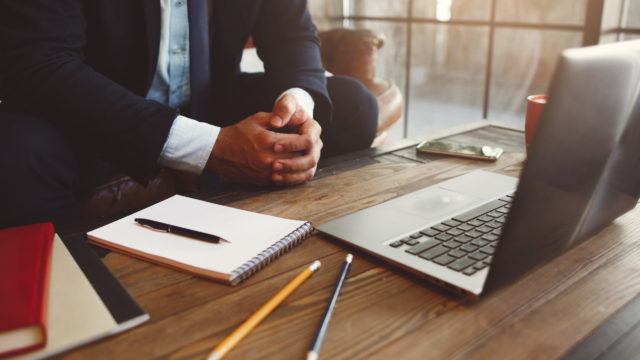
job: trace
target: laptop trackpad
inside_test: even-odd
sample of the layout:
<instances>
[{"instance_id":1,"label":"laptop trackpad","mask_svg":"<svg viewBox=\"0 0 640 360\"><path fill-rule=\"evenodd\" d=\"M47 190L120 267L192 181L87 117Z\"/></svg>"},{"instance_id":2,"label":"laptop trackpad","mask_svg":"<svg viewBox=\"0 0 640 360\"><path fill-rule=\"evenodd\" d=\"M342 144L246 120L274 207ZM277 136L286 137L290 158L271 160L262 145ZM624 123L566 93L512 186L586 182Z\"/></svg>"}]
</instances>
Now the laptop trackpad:
<instances>
[{"instance_id":1,"label":"laptop trackpad","mask_svg":"<svg viewBox=\"0 0 640 360\"><path fill-rule=\"evenodd\" d=\"M414 193L408 194L381 204L359 211L318 226L319 230L347 241L357 244L375 244L405 235L409 232L420 230L429 225L441 220L448 216L452 216L465 207L477 202L478 198L473 197L434 186Z\"/></svg>"},{"instance_id":2,"label":"laptop trackpad","mask_svg":"<svg viewBox=\"0 0 640 360\"><path fill-rule=\"evenodd\" d=\"M410 196L406 197L400 201L394 201L393 208L402 212L420 217L426 220L431 220L436 221L447 215L454 215L457 211L474 203L478 202L478 198L438 187L431 187L422 192L415 193Z\"/></svg>"}]
</instances>

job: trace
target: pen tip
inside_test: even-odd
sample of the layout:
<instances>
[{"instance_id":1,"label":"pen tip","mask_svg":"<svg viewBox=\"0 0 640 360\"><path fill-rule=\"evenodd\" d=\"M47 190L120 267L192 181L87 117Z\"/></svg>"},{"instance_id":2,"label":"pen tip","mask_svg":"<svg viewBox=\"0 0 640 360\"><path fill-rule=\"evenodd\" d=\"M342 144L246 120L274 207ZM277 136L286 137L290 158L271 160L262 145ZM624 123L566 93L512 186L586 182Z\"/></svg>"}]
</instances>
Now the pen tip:
<instances>
[{"instance_id":1,"label":"pen tip","mask_svg":"<svg viewBox=\"0 0 640 360\"><path fill-rule=\"evenodd\" d=\"M321 264L321 262L317 260L310 265L310 270L315 272L316 271L320 268Z\"/></svg>"},{"instance_id":2,"label":"pen tip","mask_svg":"<svg viewBox=\"0 0 640 360\"><path fill-rule=\"evenodd\" d=\"M347 254L346 259L347 262L351 263L353 259L353 255L351 254Z\"/></svg>"}]
</instances>

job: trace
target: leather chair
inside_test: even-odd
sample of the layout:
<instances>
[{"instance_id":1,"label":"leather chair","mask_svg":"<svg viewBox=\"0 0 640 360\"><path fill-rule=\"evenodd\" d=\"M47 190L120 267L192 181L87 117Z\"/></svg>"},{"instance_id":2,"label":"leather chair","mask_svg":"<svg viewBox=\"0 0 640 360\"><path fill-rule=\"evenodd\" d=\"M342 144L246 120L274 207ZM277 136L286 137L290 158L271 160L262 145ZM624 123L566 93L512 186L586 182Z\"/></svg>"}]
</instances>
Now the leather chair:
<instances>
[{"instance_id":1,"label":"leather chair","mask_svg":"<svg viewBox=\"0 0 640 360\"><path fill-rule=\"evenodd\" d=\"M376 77L375 62L378 50L384 45L384 37L380 34L367 30L335 29L320 33L322 58L325 68L333 74L353 77L360 80L377 98L379 107L378 132L372 146L376 146L384 142L389 128L399 121L402 115L403 101L401 92L392 81ZM195 176L163 168L158 176L145 187L124 175L115 176L106 183L101 185L83 200L83 215L90 219L118 214L132 209L141 208L162 200L178 193L183 194L198 191Z\"/></svg>"},{"instance_id":2,"label":"leather chair","mask_svg":"<svg viewBox=\"0 0 640 360\"><path fill-rule=\"evenodd\" d=\"M325 69L335 75L341 75L353 77L361 81L376 97L378 101L379 111L377 136L372 145L374 147L380 145L387 136L387 131L402 118L403 98L399 88L390 80L376 77L376 59L378 51L384 44L384 35L365 29L354 30L350 29L334 29L320 33L322 61Z\"/></svg>"}]
</instances>

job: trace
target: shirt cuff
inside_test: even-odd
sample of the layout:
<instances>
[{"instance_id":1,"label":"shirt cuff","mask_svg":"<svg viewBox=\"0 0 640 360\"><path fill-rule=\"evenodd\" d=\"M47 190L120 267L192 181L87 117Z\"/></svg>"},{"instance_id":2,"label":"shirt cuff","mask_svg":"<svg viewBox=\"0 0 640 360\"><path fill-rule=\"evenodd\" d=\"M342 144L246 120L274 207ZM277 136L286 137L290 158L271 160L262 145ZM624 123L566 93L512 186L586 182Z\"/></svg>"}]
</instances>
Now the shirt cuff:
<instances>
[{"instance_id":1,"label":"shirt cuff","mask_svg":"<svg viewBox=\"0 0 640 360\"><path fill-rule=\"evenodd\" d=\"M294 96L304 111L313 118L315 104L313 99L309 93L303 89L299 88L291 88L282 93L276 100L276 104L285 94L290 94Z\"/></svg>"},{"instance_id":2,"label":"shirt cuff","mask_svg":"<svg viewBox=\"0 0 640 360\"><path fill-rule=\"evenodd\" d=\"M208 160L221 128L206 123L197 121L181 115L179 115L174 121L157 163L162 166L181 171L197 174L201 174Z\"/></svg>"}]
</instances>

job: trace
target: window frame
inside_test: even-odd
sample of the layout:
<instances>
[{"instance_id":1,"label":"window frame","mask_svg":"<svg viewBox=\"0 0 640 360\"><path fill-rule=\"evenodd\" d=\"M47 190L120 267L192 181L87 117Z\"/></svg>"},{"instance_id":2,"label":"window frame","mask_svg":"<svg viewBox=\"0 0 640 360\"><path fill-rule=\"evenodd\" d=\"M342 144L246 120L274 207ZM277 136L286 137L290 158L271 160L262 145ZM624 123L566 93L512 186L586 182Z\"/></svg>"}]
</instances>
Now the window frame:
<instances>
[{"instance_id":1,"label":"window frame","mask_svg":"<svg viewBox=\"0 0 640 360\"><path fill-rule=\"evenodd\" d=\"M614 33L618 41L623 34L640 34L640 28L623 28L621 15L618 28L602 30L602 19L606 0L587 0L585 19L582 25L501 21L496 19L496 15L498 0L490 0L490 16L488 20L464 20L452 19L448 21L441 21L435 18L413 16L414 0L407 0L407 13L401 17L387 17L354 15L350 13L351 5L351 0L340 0L342 15L330 19L342 23L343 27L350 27L352 21L376 21L398 23L404 24L406 31L406 48L404 69L405 73L404 90L404 110L403 129L402 133L404 138L408 137L409 124L410 118L409 112L411 95L411 63L413 40L413 24L435 24L449 26L478 26L488 28L488 43L486 57L485 75L482 108L482 120L488 121L489 117L491 88L496 29L503 28L518 28L522 29L568 31L582 33L582 45L587 46L599 44L602 35ZM626 5L629 0L622 0L620 12L622 14Z\"/></svg>"}]
</instances>

